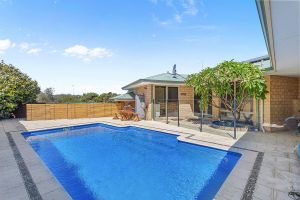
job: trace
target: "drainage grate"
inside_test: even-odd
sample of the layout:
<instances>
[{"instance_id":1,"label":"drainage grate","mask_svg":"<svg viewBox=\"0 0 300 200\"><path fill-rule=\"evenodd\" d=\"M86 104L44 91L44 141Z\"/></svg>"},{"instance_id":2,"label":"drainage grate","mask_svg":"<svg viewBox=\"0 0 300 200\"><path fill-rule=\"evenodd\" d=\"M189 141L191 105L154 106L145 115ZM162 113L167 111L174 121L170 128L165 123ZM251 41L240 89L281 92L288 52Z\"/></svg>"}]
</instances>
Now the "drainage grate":
<instances>
[{"instance_id":1,"label":"drainage grate","mask_svg":"<svg viewBox=\"0 0 300 200\"><path fill-rule=\"evenodd\" d=\"M263 159L264 154L263 152L259 152L256 158L252 169L245 188L241 200L251 200L253 199L253 195L255 188L256 183L259 173Z\"/></svg>"}]
</instances>

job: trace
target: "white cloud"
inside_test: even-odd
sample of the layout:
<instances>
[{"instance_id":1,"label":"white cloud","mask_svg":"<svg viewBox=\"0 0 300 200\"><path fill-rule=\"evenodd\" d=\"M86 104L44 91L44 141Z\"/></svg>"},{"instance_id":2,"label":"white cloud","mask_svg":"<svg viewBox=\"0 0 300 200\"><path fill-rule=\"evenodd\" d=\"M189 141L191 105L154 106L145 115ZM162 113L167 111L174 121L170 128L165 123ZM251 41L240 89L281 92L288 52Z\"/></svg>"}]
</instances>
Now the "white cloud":
<instances>
[{"instance_id":1,"label":"white cloud","mask_svg":"<svg viewBox=\"0 0 300 200\"><path fill-rule=\"evenodd\" d=\"M17 43L13 42L9 39L3 39L5 40L0 40L0 53L2 53L6 50L10 48L18 47L22 52L25 52L29 54L37 54L43 50L41 48L37 48L41 45L38 43L32 43L24 42L16 44ZM44 46L49 45L45 43Z\"/></svg>"},{"instance_id":2,"label":"white cloud","mask_svg":"<svg viewBox=\"0 0 300 200\"><path fill-rule=\"evenodd\" d=\"M185 15L194 16L198 14L198 9L194 0L186 0L184 1L183 1L182 5L184 9L182 13L182 15Z\"/></svg>"},{"instance_id":3,"label":"white cloud","mask_svg":"<svg viewBox=\"0 0 300 200\"><path fill-rule=\"evenodd\" d=\"M29 54L37 54L42 50L39 48L33 48L31 49L30 49L26 52Z\"/></svg>"},{"instance_id":4,"label":"white cloud","mask_svg":"<svg viewBox=\"0 0 300 200\"><path fill-rule=\"evenodd\" d=\"M181 23L182 21L182 16L177 14L176 14L174 18L176 22Z\"/></svg>"},{"instance_id":5,"label":"white cloud","mask_svg":"<svg viewBox=\"0 0 300 200\"><path fill-rule=\"evenodd\" d=\"M154 17L154 21L158 23L159 25L164 26L172 24L181 23L182 23L184 18L186 17L190 17L195 16L199 13L199 9L203 7L204 7L203 1L201 0L153 0L149 0L155 5L161 3L168 7L172 9L173 11L172 15L168 18L162 20L156 16Z\"/></svg>"},{"instance_id":6,"label":"white cloud","mask_svg":"<svg viewBox=\"0 0 300 200\"><path fill-rule=\"evenodd\" d=\"M3 39L5 40L0 40L0 53L2 53L6 50L14 46L12 42L11 43L10 39Z\"/></svg>"},{"instance_id":7,"label":"white cloud","mask_svg":"<svg viewBox=\"0 0 300 200\"><path fill-rule=\"evenodd\" d=\"M19 44L19 46L22 50L26 50L29 49L30 46L29 43L25 42L23 42Z\"/></svg>"},{"instance_id":8,"label":"white cloud","mask_svg":"<svg viewBox=\"0 0 300 200\"><path fill-rule=\"evenodd\" d=\"M66 49L65 48L64 55L65 55L77 57L83 60L83 61L87 61L87 62L94 58L101 58L108 57L112 56L112 52L109 50L105 48L99 48L101 47L93 48L89 48L85 46L81 45L75 45Z\"/></svg>"}]
</instances>

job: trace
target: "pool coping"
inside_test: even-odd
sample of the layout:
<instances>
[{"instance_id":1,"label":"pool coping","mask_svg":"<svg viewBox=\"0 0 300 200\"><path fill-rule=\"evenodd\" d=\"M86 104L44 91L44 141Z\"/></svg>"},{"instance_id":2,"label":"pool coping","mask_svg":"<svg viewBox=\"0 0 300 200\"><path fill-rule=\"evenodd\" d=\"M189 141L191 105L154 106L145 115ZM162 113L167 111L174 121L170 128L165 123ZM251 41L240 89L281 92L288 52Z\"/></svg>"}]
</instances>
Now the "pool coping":
<instances>
[{"instance_id":1,"label":"pool coping","mask_svg":"<svg viewBox=\"0 0 300 200\"><path fill-rule=\"evenodd\" d=\"M15 146L10 146L13 152L17 150L17 156L14 156L20 173L28 196L29 200L44 200L51 199L70 200L72 199L68 193L44 163L32 148L27 142L21 133L24 131L12 131L10 132L5 132L10 143L14 143Z\"/></svg>"},{"instance_id":2,"label":"pool coping","mask_svg":"<svg viewBox=\"0 0 300 200\"><path fill-rule=\"evenodd\" d=\"M41 200L42 200L42 198L40 193L37 188L36 184L34 182L26 164L24 161L23 157L22 157L18 147L17 146L10 132L5 132L6 135L9 142L9 145L13 152L14 157L17 163L18 168L21 175L28 195L30 199Z\"/></svg>"},{"instance_id":3,"label":"pool coping","mask_svg":"<svg viewBox=\"0 0 300 200\"><path fill-rule=\"evenodd\" d=\"M36 174L35 168L44 168L42 176L45 176L46 181L52 180L55 190L51 191L48 190L44 187L40 195L45 199L50 196L55 196L60 198L58 199L72 199L55 177L27 142L21 133L24 132L39 131L51 129L62 128L100 123L121 127L126 127L131 126L140 128L144 128L169 134L176 135L178 140L183 142L210 147L233 152L241 153L242 156L236 165L232 170L217 193L214 199L241 199L246 200L251 199L254 191L257 177L252 175L258 174L259 170L254 170L256 167L255 162L261 152L255 150L231 146L193 138L194 134L177 131L161 128L153 127L137 124L127 124L127 125L103 121L94 121L96 122L78 123L60 126L45 127L36 129L32 129L24 131L16 131L17 135L12 133L12 137L16 142L16 144L19 148L25 164L28 168L30 174ZM41 181L37 181L35 175L33 175L33 180L40 192L41 185ZM233 188L235 192L231 192ZM262 160L261 158L260 165ZM235 183L233 187L233 183Z\"/></svg>"}]
</instances>

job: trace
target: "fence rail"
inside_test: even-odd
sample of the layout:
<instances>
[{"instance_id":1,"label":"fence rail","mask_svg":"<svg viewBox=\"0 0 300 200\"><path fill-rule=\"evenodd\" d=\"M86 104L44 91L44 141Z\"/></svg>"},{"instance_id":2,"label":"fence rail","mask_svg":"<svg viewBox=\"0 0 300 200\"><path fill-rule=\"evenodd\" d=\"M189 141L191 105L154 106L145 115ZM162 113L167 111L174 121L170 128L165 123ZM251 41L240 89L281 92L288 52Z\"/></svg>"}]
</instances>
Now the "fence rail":
<instances>
[{"instance_id":1,"label":"fence rail","mask_svg":"<svg viewBox=\"0 0 300 200\"><path fill-rule=\"evenodd\" d=\"M119 110L123 107L122 103L96 103L92 104L26 104L26 120L44 120L65 119L89 118L106 117L111 117Z\"/></svg>"}]
</instances>

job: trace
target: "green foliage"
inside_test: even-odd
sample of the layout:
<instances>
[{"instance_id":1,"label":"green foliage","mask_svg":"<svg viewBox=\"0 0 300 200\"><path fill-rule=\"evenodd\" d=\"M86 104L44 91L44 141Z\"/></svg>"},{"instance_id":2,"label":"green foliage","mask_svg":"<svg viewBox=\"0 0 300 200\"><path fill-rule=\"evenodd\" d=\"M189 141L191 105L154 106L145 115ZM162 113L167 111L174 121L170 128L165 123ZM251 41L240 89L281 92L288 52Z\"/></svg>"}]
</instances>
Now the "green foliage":
<instances>
[{"instance_id":1,"label":"green foliage","mask_svg":"<svg viewBox=\"0 0 300 200\"><path fill-rule=\"evenodd\" d=\"M110 92L106 93L104 93L100 94L98 98L97 97L97 102L111 102L110 98L117 96L118 94Z\"/></svg>"},{"instance_id":2,"label":"green foliage","mask_svg":"<svg viewBox=\"0 0 300 200\"><path fill-rule=\"evenodd\" d=\"M98 95L99 94L92 92L88 92L90 93L84 93L81 97L81 102L90 103L96 102Z\"/></svg>"},{"instance_id":3,"label":"green foliage","mask_svg":"<svg viewBox=\"0 0 300 200\"><path fill-rule=\"evenodd\" d=\"M57 103L80 103L81 101L81 95L77 95L65 94L58 94L60 95L56 95L54 96L56 104Z\"/></svg>"},{"instance_id":4,"label":"green foliage","mask_svg":"<svg viewBox=\"0 0 300 200\"><path fill-rule=\"evenodd\" d=\"M42 92L38 95L37 100L39 102L53 102L55 101L54 94L54 88L49 87L51 88L47 88Z\"/></svg>"},{"instance_id":5,"label":"green foliage","mask_svg":"<svg viewBox=\"0 0 300 200\"><path fill-rule=\"evenodd\" d=\"M23 104L35 102L37 95L40 91L40 89L37 82L33 80L27 75L23 73L18 69L12 65L5 64L3 60L0 63L0 119L9 118L11 114L18 106Z\"/></svg>"},{"instance_id":6,"label":"green foliage","mask_svg":"<svg viewBox=\"0 0 300 200\"><path fill-rule=\"evenodd\" d=\"M48 88L46 89L38 95L38 102L43 103L88 103L107 102L111 102L110 98L118 95L118 94L110 92L107 93L103 93L99 95L98 94L93 92L85 93L82 95L62 94L60 94L54 95L54 89L52 88Z\"/></svg>"},{"instance_id":7,"label":"green foliage","mask_svg":"<svg viewBox=\"0 0 300 200\"><path fill-rule=\"evenodd\" d=\"M261 70L256 66L250 63L244 63L232 61L226 61L213 68L207 68L198 73L189 75L186 81L187 85L194 87L196 94L202 96L203 100L203 106L206 107L210 103L208 98L212 95L220 99L222 104L230 111L233 112L234 92L234 81L236 81L236 92L237 112L240 113L244 108L249 98L254 97L257 99L264 99L267 92L267 87L265 83L264 76ZM219 107L219 105L213 101L212 103L214 106Z\"/></svg>"}]
</instances>

